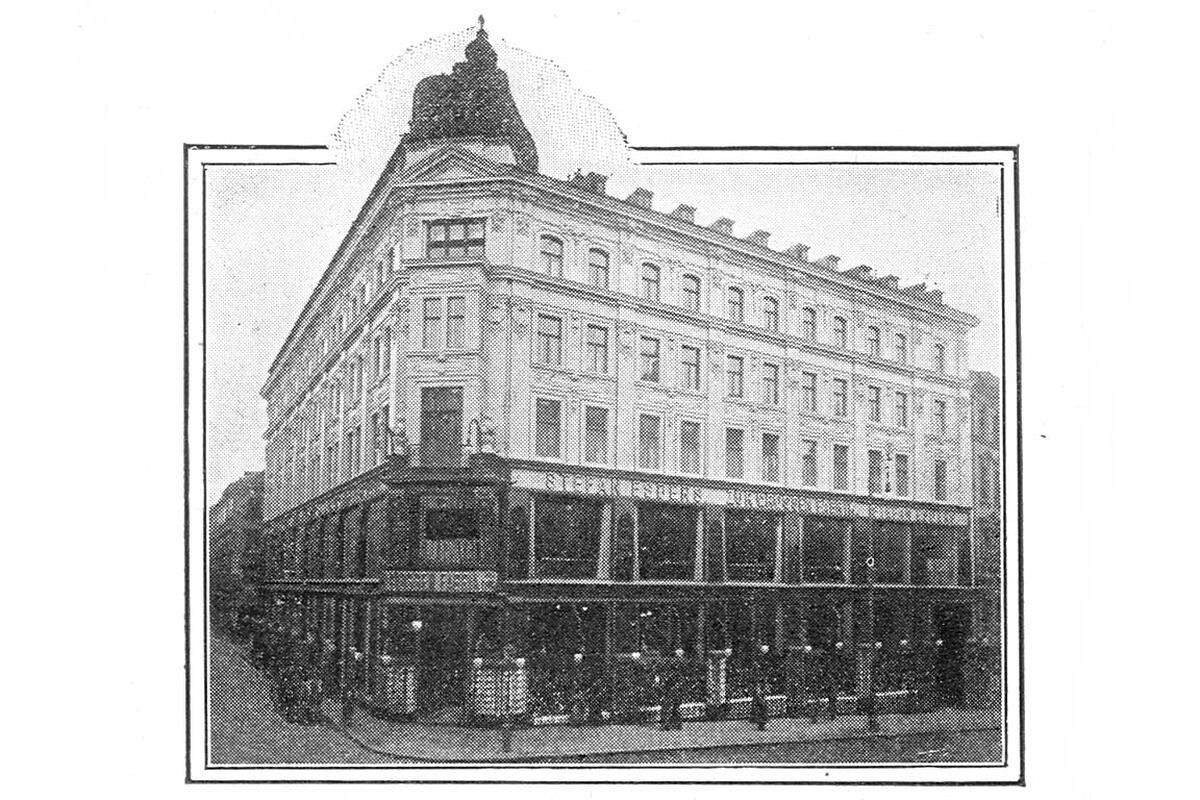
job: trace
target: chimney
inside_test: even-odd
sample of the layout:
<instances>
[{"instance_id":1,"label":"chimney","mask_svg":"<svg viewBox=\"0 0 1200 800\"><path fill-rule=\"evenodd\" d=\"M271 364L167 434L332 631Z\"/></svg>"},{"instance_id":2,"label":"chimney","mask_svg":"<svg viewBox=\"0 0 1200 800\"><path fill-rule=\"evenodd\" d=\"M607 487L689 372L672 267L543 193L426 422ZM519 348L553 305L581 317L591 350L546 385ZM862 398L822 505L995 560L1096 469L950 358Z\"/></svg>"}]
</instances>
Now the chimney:
<instances>
[{"instance_id":1,"label":"chimney","mask_svg":"<svg viewBox=\"0 0 1200 800\"><path fill-rule=\"evenodd\" d=\"M888 275L879 280L882 284L890 288L895 289L899 289L899 278L894 275Z\"/></svg>"},{"instance_id":2,"label":"chimney","mask_svg":"<svg viewBox=\"0 0 1200 800\"><path fill-rule=\"evenodd\" d=\"M710 229L722 234L728 235L732 235L734 221L723 216L708 226Z\"/></svg>"},{"instance_id":3,"label":"chimney","mask_svg":"<svg viewBox=\"0 0 1200 800\"><path fill-rule=\"evenodd\" d=\"M904 292L915 297L923 297L926 292L926 285L924 282L910 286L903 289Z\"/></svg>"},{"instance_id":4,"label":"chimney","mask_svg":"<svg viewBox=\"0 0 1200 800\"><path fill-rule=\"evenodd\" d=\"M569 181L572 185L587 191L602 195L606 194L606 188L607 176L591 171L585 174L577 170Z\"/></svg>"},{"instance_id":5,"label":"chimney","mask_svg":"<svg viewBox=\"0 0 1200 800\"><path fill-rule=\"evenodd\" d=\"M696 210L693 206L682 204L669 214L671 216L693 224Z\"/></svg>"},{"instance_id":6,"label":"chimney","mask_svg":"<svg viewBox=\"0 0 1200 800\"><path fill-rule=\"evenodd\" d=\"M840 262L840 257L833 255L826 255L814 263L816 266L830 270L836 271L838 263Z\"/></svg>"},{"instance_id":7,"label":"chimney","mask_svg":"<svg viewBox=\"0 0 1200 800\"><path fill-rule=\"evenodd\" d=\"M789 256L798 261L805 262L810 248L806 245L798 243L784 250L784 254Z\"/></svg>"},{"instance_id":8,"label":"chimney","mask_svg":"<svg viewBox=\"0 0 1200 800\"><path fill-rule=\"evenodd\" d=\"M769 238L771 234L769 232L759 229L750 234L745 240L751 243L765 248L768 247Z\"/></svg>"},{"instance_id":9,"label":"chimney","mask_svg":"<svg viewBox=\"0 0 1200 800\"><path fill-rule=\"evenodd\" d=\"M626 202L646 209L652 209L652 205L653 193L641 187L637 187L633 193L626 198Z\"/></svg>"},{"instance_id":10,"label":"chimney","mask_svg":"<svg viewBox=\"0 0 1200 800\"><path fill-rule=\"evenodd\" d=\"M943 292L940 290L934 290L926 293L926 298L931 302L935 304L942 304Z\"/></svg>"}]
</instances>

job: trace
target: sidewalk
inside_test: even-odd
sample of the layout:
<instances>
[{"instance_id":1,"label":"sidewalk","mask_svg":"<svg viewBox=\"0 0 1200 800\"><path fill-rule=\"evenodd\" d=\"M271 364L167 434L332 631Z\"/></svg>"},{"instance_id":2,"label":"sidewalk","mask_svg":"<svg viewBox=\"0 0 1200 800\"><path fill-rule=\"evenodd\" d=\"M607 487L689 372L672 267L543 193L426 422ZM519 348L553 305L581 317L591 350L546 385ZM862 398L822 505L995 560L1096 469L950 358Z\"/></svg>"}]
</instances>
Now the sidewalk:
<instances>
[{"instance_id":1,"label":"sidewalk","mask_svg":"<svg viewBox=\"0 0 1200 800\"><path fill-rule=\"evenodd\" d=\"M813 741L825 741L932 733L997 729L998 723L995 711L975 709L943 709L928 713L879 715L879 734L868 734L866 716L854 715L813 723L806 718L772 719L764 732L747 720L684 722L683 730L663 731L652 725L608 725L597 727L548 726L513 730L512 752L502 752L500 730L389 722L358 712L349 731L341 728L341 721L327 712L328 722L361 746L377 754L406 760L450 763L548 761L589 755L686 750Z\"/></svg>"}]
</instances>

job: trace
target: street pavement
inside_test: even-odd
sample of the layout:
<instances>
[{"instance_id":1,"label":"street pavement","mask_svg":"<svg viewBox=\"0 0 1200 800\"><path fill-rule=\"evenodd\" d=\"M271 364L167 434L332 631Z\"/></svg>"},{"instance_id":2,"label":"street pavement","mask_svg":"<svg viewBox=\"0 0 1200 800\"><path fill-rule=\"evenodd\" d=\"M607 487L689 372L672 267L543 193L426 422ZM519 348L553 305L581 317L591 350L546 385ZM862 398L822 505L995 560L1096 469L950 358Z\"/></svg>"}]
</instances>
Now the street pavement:
<instances>
[{"instance_id":1,"label":"street pavement","mask_svg":"<svg viewBox=\"0 0 1200 800\"><path fill-rule=\"evenodd\" d=\"M351 742L338 731L325 726L306 726L285 721L275 709L273 687L267 678L247 662L244 649L216 634L211 639L210 763L214 765L250 764L379 764L394 763L395 759L374 754Z\"/></svg>"},{"instance_id":2,"label":"street pavement","mask_svg":"<svg viewBox=\"0 0 1200 800\"><path fill-rule=\"evenodd\" d=\"M880 715L882 735L865 736L866 718L848 715L814 724L805 719L774 719L764 732L745 720L685 723L683 731L661 731L654 725L615 725L581 728L561 726L515 730L512 753L501 753L499 731L413 723L388 723L358 711L350 731L339 731L336 711L321 725L309 726L286 722L276 710L272 683L248 663L244 648L216 635L211 640L210 764L396 764L525 761L556 763L773 763L790 764L886 762L899 763L997 763L1002 757L999 731L990 715L976 711L945 709L934 714Z\"/></svg>"}]
</instances>

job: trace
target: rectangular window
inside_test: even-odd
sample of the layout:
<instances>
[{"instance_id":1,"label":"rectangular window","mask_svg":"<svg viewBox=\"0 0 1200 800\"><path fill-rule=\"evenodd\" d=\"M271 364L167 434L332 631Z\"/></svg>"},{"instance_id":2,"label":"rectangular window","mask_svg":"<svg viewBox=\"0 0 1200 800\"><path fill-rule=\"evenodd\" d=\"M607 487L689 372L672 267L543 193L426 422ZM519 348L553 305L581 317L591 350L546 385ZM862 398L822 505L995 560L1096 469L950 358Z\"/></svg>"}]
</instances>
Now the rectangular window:
<instances>
[{"instance_id":1,"label":"rectangular window","mask_svg":"<svg viewBox=\"0 0 1200 800\"><path fill-rule=\"evenodd\" d=\"M726 512L726 551L728 579L732 581L772 581L775 576L776 541L779 516L767 512L732 509Z\"/></svg>"},{"instance_id":2,"label":"rectangular window","mask_svg":"<svg viewBox=\"0 0 1200 800\"><path fill-rule=\"evenodd\" d=\"M609 460L608 450L609 436L609 412L607 408L589 406L585 407L584 455L584 462L594 464L607 464Z\"/></svg>"},{"instance_id":3,"label":"rectangular window","mask_svg":"<svg viewBox=\"0 0 1200 800\"><path fill-rule=\"evenodd\" d=\"M934 430L939 435L946 435L947 431L947 403L943 400L934 400Z\"/></svg>"},{"instance_id":4,"label":"rectangular window","mask_svg":"<svg viewBox=\"0 0 1200 800\"><path fill-rule=\"evenodd\" d=\"M728 356L727 361L728 391L728 397L741 398L744 394L744 361L742 357L736 356Z\"/></svg>"},{"instance_id":5,"label":"rectangular window","mask_svg":"<svg viewBox=\"0 0 1200 800\"><path fill-rule=\"evenodd\" d=\"M763 365L763 403L773 405L779 405L779 365L768 363Z\"/></svg>"},{"instance_id":6,"label":"rectangular window","mask_svg":"<svg viewBox=\"0 0 1200 800\"><path fill-rule=\"evenodd\" d=\"M834 343L837 347L846 348L848 343L847 322L845 318L837 315L834 319Z\"/></svg>"},{"instance_id":7,"label":"rectangular window","mask_svg":"<svg viewBox=\"0 0 1200 800\"><path fill-rule=\"evenodd\" d=\"M811 487L815 487L818 482L817 442L813 440L805 440L801 442L802 462L802 482L804 486Z\"/></svg>"},{"instance_id":8,"label":"rectangular window","mask_svg":"<svg viewBox=\"0 0 1200 800\"><path fill-rule=\"evenodd\" d=\"M741 289L731 286L728 290L728 305L729 319L735 322L742 322L744 319L744 294Z\"/></svg>"},{"instance_id":9,"label":"rectangular window","mask_svg":"<svg viewBox=\"0 0 1200 800\"><path fill-rule=\"evenodd\" d=\"M780 435L773 433L762 433L762 477L765 482L774 483L780 481Z\"/></svg>"},{"instance_id":10,"label":"rectangular window","mask_svg":"<svg viewBox=\"0 0 1200 800\"><path fill-rule=\"evenodd\" d=\"M935 460L934 463L933 479L934 483L934 500L943 501L947 499L946 462L943 460Z\"/></svg>"},{"instance_id":11,"label":"rectangular window","mask_svg":"<svg viewBox=\"0 0 1200 800\"><path fill-rule=\"evenodd\" d=\"M700 348L683 344L681 351L682 388L700 390Z\"/></svg>"},{"instance_id":12,"label":"rectangular window","mask_svg":"<svg viewBox=\"0 0 1200 800\"><path fill-rule=\"evenodd\" d=\"M465 297L448 297L446 319L447 349L463 349L465 340Z\"/></svg>"},{"instance_id":13,"label":"rectangular window","mask_svg":"<svg viewBox=\"0 0 1200 800\"><path fill-rule=\"evenodd\" d=\"M778 331L780 326L779 301L775 298L767 296L764 300L764 326L768 329L774 331Z\"/></svg>"},{"instance_id":14,"label":"rectangular window","mask_svg":"<svg viewBox=\"0 0 1200 800\"><path fill-rule=\"evenodd\" d=\"M441 338L441 298L424 298L423 306L422 348L426 350L434 350L438 348Z\"/></svg>"},{"instance_id":15,"label":"rectangular window","mask_svg":"<svg viewBox=\"0 0 1200 800\"><path fill-rule=\"evenodd\" d=\"M880 328L871 325L868 329L868 351L872 356L879 357L881 354L881 339Z\"/></svg>"},{"instance_id":16,"label":"rectangular window","mask_svg":"<svg viewBox=\"0 0 1200 800\"><path fill-rule=\"evenodd\" d=\"M586 352L586 369L591 372L601 374L608 374L608 329L602 326L594 325L587 325Z\"/></svg>"},{"instance_id":17,"label":"rectangular window","mask_svg":"<svg viewBox=\"0 0 1200 800\"><path fill-rule=\"evenodd\" d=\"M544 274L560 278L563 274L563 244L561 240L551 236L540 236L541 267Z\"/></svg>"},{"instance_id":18,"label":"rectangular window","mask_svg":"<svg viewBox=\"0 0 1200 800\"><path fill-rule=\"evenodd\" d=\"M869 420L877 423L881 421L881 387L871 386L868 389L868 408Z\"/></svg>"},{"instance_id":19,"label":"rectangular window","mask_svg":"<svg viewBox=\"0 0 1200 800\"><path fill-rule=\"evenodd\" d=\"M868 494L872 495L881 493L883 489L883 463L882 452L877 450L868 450Z\"/></svg>"},{"instance_id":20,"label":"rectangular window","mask_svg":"<svg viewBox=\"0 0 1200 800\"><path fill-rule=\"evenodd\" d=\"M682 290L684 307L693 311L699 311L701 302L700 289L700 281L698 277L693 275L684 275L682 281Z\"/></svg>"},{"instance_id":21,"label":"rectangular window","mask_svg":"<svg viewBox=\"0 0 1200 800\"><path fill-rule=\"evenodd\" d=\"M810 516L806 516L803 521L802 546L803 578L805 582L822 583L843 583L846 579L845 569L849 534L849 520Z\"/></svg>"},{"instance_id":22,"label":"rectangular window","mask_svg":"<svg viewBox=\"0 0 1200 800\"><path fill-rule=\"evenodd\" d=\"M895 492L897 496L906 497L909 495L909 458L907 454L895 454Z\"/></svg>"},{"instance_id":23,"label":"rectangular window","mask_svg":"<svg viewBox=\"0 0 1200 800\"><path fill-rule=\"evenodd\" d=\"M660 342L657 338L641 337L641 381L660 382Z\"/></svg>"},{"instance_id":24,"label":"rectangular window","mask_svg":"<svg viewBox=\"0 0 1200 800\"><path fill-rule=\"evenodd\" d=\"M695 421L685 420L680 422L680 471L687 474L701 474L701 424Z\"/></svg>"},{"instance_id":25,"label":"rectangular window","mask_svg":"<svg viewBox=\"0 0 1200 800\"><path fill-rule=\"evenodd\" d=\"M536 360L541 364L557 366L562 364L562 318L546 315L538 315L538 322Z\"/></svg>"},{"instance_id":26,"label":"rectangular window","mask_svg":"<svg viewBox=\"0 0 1200 800\"><path fill-rule=\"evenodd\" d=\"M639 465L640 469L655 470L661 469L662 437L662 420L659 415L641 414L639 418Z\"/></svg>"},{"instance_id":27,"label":"rectangular window","mask_svg":"<svg viewBox=\"0 0 1200 800\"><path fill-rule=\"evenodd\" d=\"M939 343L934 345L933 358L933 364L935 371L941 374L945 374L946 370L946 349L944 344Z\"/></svg>"},{"instance_id":28,"label":"rectangular window","mask_svg":"<svg viewBox=\"0 0 1200 800\"><path fill-rule=\"evenodd\" d=\"M836 378L833 381L833 412L835 416L844 417L848 415L848 383L846 379Z\"/></svg>"},{"instance_id":29,"label":"rectangular window","mask_svg":"<svg viewBox=\"0 0 1200 800\"><path fill-rule=\"evenodd\" d=\"M898 333L895 338L896 360L902 364L906 364L908 359L908 347L906 335Z\"/></svg>"},{"instance_id":30,"label":"rectangular window","mask_svg":"<svg viewBox=\"0 0 1200 800\"><path fill-rule=\"evenodd\" d=\"M643 265L642 278L642 295L644 299L654 302L659 302L661 295L661 271L659 267L649 263Z\"/></svg>"},{"instance_id":31,"label":"rectangular window","mask_svg":"<svg viewBox=\"0 0 1200 800\"><path fill-rule=\"evenodd\" d=\"M559 400L544 398L537 398L535 402L535 453L537 457L546 458L562 458L562 404Z\"/></svg>"},{"instance_id":32,"label":"rectangular window","mask_svg":"<svg viewBox=\"0 0 1200 800\"><path fill-rule=\"evenodd\" d=\"M727 477L734 478L742 478L744 474L744 430L729 427L726 431L726 451L725 456Z\"/></svg>"},{"instance_id":33,"label":"rectangular window","mask_svg":"<svg viewBox=\"0 0 1200 800\"><path fill-rule=\"evenodd\" d=\"M428 226L427 258L441 260L482 256L484 252L485 236L484 219L474 220L454 220L430 222Z\"/></svg>"},{"instance_id":34,"label":"rectangular window","mask_svg":"<svg viewBox=\"0 0 1200 800\"><path fill-rule=\"evenodd\" d=\"M694 578L696 537L699 509L695 507L659 504L638 504L638 530L640 578L644 580L690 580ZM655 620L651 620L645 627L653 629Z\"/></svg>"},{"instance_id":35,"label":"rectangular window","mask_svg":"<svg viewBox=\"0 0 1200 800\"><path fill-rule=\"evenodd\" d=\"M538 497L536 505L536 531L535 542L538 576L582 579L595 578L602 532L603 503L570 497L552 497Z\"/></svg>"},{"instance_id":36,"label":"rectangular window","mask_svg":"<svg viewBox=\"0 0 1200 800\"><path fill-rule=\"evenodd\" d=\"M811 341L815 341L817 337L816 332L816 310L811 307L804 307L802 315L802 337L806 340Z\"/></svg>"},{"instance_id":37,"label":"rectangular window","mask_svg":"<svg viewBox=\"0 0 1200 800\"><path fill-rule=\"evenodd\" d=\"M817 377L816 373L806 372L802 374L802 410L813 413L817 412Z\"/></svg>"},{"instance_id":38,"label":"rectangular window","mask_svg":"<svg viewBox=\"0 0 1200 800\"><path fill-rule=\"evenodd\" d=\"M908 428L908 393L896 392L896 426L902 428Z\"/></svg>"},{"instance_id":39,"label":"rectangular window","mask_svg":"<svg viewBox=\"0 0 1200 800\"><path fill-rule=\"evenodd\" d=\"M589 281L594 286L607 289L609 285L609 257L607 253L598 249L592 249L589 253Z\"/></svg>"}]
</instances>

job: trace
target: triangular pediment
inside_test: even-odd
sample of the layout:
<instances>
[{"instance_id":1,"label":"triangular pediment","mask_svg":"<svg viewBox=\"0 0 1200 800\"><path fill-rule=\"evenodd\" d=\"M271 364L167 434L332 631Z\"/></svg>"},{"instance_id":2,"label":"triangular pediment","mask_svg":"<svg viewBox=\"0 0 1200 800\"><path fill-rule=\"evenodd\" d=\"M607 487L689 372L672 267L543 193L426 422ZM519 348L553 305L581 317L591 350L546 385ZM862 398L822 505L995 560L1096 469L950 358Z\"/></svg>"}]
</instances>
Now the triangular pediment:
<instances>
[{"instance_id":1,"label":"triangular pediment","mask_svg":"<svg viewBox=\"0 0 1200 800\"><path fill-rule=\"evenodd\" d=\"M415 162L405 168L399 178L401 183L428 182L494 177L503 173L504 167L483 157L461 145L453 142L448 142L433 151L424 155Z\"/></svg>"}]
</instances>

